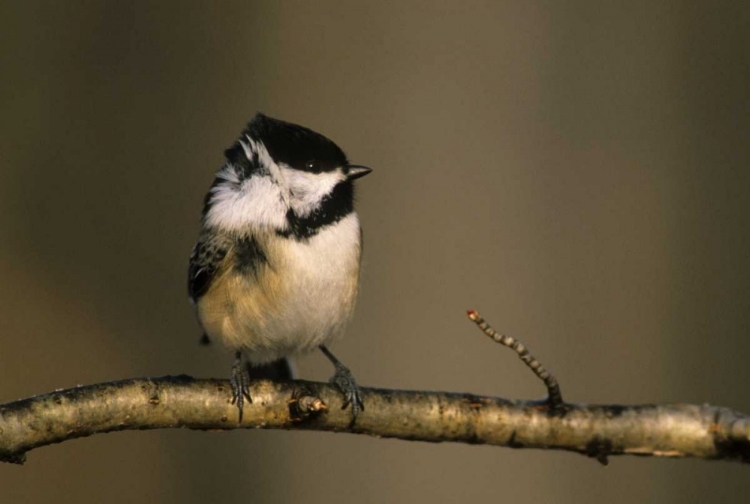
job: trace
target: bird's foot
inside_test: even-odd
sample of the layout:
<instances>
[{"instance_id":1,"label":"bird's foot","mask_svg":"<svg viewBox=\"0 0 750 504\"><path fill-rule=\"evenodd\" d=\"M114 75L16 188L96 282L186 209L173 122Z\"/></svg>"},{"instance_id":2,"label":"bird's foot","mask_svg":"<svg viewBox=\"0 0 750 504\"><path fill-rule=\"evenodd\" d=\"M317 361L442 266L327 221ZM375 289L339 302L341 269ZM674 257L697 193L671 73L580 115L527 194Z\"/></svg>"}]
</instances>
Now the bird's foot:
<instances>
[{"instance_id":1,"label":"bird's foot","mask_svg":"<svg viewBox=\"0 0 750 504\"><path fill-rule=\"evenodd\" d=\"M246 363L243 361L241 352L236 352L235 359L231 371L230 382L232 390L232 398L231 403L236 404L239 412L239 422L242 422L244 404L244 400L247 399L248 403L253 403L249 391L250 377Z\"/></svg>"},{"instance_id":2,"label":"bird's foot","mask_svg":"<svg viewBox=\"0 0 750 504\"><path fill-rule=\"evenodd\" d=\"M335 363L335 374L330 380L341 392L345 398L341 409L345 409L351 404L352 418L349 427L353 426L358 416L359 412L365 410L364 404L361 395L360 389L352 373L347 367L340 363Z\"/></svg>"},{"instance_id":3,"label":"bird's foot","mask_svg":"<svg viewBox=\"0 0 750 504\"><path fill-rule=\"evenodd\" d=\"M349 424L350 429L356 421L360 411L364 411L365 409L363 401L361 397L361 391L351 371L332 354L325 345L320 345L319 348L335 367L335 374L330 380L342 393L345 398L341 409L346 409L350 404L352 409L352 419Z\"/></svg>"}]
</instances>

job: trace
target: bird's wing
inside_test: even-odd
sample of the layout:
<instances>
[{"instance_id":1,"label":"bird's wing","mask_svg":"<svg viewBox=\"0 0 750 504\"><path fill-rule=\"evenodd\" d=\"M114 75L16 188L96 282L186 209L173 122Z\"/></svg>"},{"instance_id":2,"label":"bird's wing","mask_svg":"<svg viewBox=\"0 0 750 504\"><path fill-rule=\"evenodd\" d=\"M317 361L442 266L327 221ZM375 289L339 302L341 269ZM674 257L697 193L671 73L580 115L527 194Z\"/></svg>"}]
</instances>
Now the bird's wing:
<instances>
[{"instance_id":1,"label":"bird's wing","mask_svg":"<svg viewBox=\"0 0 750 504\"><path fill-rule=\"evenodd\" d=\"M190 255L188 271L188 293L193 302L197 302L198 299L206 293L217 273L221 264L229 249L229 245L226 241L201 237L195 245Z\"/></svg>"}]
</instances>

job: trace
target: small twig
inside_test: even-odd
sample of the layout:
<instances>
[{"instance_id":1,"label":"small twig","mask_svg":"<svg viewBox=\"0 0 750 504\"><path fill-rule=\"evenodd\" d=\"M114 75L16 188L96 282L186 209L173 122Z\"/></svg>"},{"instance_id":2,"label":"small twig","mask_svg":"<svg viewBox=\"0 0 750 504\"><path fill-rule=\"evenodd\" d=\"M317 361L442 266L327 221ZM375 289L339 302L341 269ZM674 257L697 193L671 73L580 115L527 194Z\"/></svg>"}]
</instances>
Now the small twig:
<instances>
[{"instance_id":1,"label":"small twig","mask_svg":"<svg viewBox=\"0 0 750 504\"><path fill-rule=\"evenodd\" d=\"M468 310L467 315L484 333L496 342L512 349L518 354L520 358L546 386L548 393L547 402L550 409L555 412L561 412L565 410L565 406L559 385L555 377L548 371L544 367L539 360L535 358L524 344L512 337L497 332L485 321L477 311L473 310Z\"/></svg>"}]
</instances>

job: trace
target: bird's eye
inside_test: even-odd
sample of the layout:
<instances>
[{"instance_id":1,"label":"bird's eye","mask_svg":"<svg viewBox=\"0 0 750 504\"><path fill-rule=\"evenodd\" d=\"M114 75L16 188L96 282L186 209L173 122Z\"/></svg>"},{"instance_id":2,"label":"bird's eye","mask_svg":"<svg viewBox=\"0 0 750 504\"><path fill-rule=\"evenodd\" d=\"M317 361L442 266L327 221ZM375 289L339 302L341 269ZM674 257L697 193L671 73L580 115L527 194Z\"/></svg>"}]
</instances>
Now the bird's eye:
<instances>
[{"instance_id":1,"label":"bird's eye","mask_svg":"<svg viewBox=\"0 0 750 504\"><path fill-rule=\"evenodd\" d=\"M322 170L320 163L319 163L315 160L308 160L305 164L305 170L311 172L316 173L320 173Z\"/></svg>"}]
</instances>

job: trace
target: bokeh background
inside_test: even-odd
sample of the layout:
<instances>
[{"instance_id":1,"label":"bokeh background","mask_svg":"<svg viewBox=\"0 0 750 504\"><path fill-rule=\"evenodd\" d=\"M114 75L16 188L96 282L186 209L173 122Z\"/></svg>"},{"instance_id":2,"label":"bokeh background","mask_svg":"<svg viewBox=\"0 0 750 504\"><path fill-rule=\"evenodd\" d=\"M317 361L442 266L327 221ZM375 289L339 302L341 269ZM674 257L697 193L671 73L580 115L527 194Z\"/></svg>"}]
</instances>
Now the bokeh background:
<instances>
[{"instance_id":1,"label":"bokeh background","mask_svg":"<svg viewBox=\"0 0 750 504\"><path fill-rule=\"evenodd\" d=\"M202 199L227 147L257 110L316 129L342 145L352 161L375 169L359 186L358 208L367 234L361 297L348 337L333 348L362 384L381 387L464 391L513 398L539 398L544 390L512 353L490 343L465 318L466 308L477 308L499 330L522 338L559 378L568 401L593 403L709 402L750 412L750 148L750 9L745 2L503 2L125 2L92 0L77 2L3 2L0 8L0 334L0 402L58 389L121 378L185 373L200 377L226 377L232 360L224 350L198 346L199 331L186 295L186 260L197 233ZM518 503L747 502L749 469L736 464L615 457L608 468L573 454L455 445L436 445L313 432L240 431L227 433L156 431L101 435L32 451L25 466L0 465L3 503L403 502L501 501ZM332 369L321 354L297 362L302 377L326 381Z\"/></svg>"}]
</instances>

